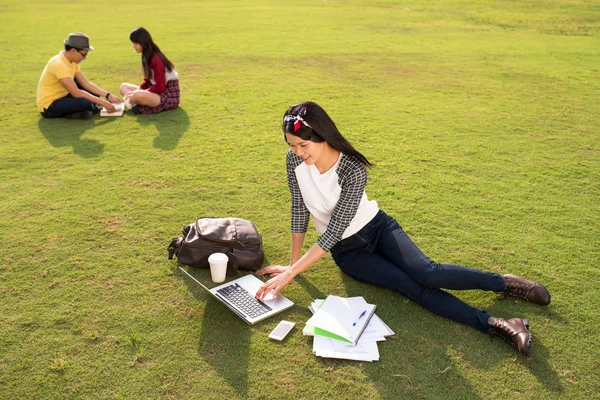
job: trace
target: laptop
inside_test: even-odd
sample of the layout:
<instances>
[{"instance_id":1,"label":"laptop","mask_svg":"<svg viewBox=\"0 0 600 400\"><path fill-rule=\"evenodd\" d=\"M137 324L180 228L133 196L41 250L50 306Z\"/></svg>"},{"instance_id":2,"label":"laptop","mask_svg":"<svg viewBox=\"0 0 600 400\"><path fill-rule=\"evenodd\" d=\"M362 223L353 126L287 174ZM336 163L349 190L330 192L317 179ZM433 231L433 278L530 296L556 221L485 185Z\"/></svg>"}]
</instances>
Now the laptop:
<instances>
[{"instance_id":1,"label":"laptop","mask_svg":"<svg viewBox=\"0 0 600 400\"><path fill-rule=\"evenodd\" d=\"M255 294L263 283L260 279L250 274L233 280L211 289L208 288L182 268L179 266L178 268L236 314L244 320L248 324L252 325L290 308L295 304L280 293L274 299L268 294L264 301L260 301L255 298Z\"/></svg>"}]
</instances>

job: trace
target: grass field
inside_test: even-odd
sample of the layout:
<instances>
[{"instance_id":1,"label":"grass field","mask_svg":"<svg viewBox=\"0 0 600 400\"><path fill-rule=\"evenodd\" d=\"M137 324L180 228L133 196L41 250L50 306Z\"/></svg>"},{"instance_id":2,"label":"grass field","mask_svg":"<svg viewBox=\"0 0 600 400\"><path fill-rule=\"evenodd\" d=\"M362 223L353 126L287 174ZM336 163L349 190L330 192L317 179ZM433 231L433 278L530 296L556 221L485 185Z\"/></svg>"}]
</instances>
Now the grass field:
<instances>
[{"instance_id":1,"label":"grass field","mask_svg":"<svg viewBox=\"0 0 600 400\"><path fill-rule=\"evenodd\" d=\"M447 0L249 1L95 2L82 3L3 0L1 9L0 144L0 399L567 399L600 398L600 290L600 4L590 0L536 1ZM328 110L340 129L374 164L366 193L395 218L431 258L500 273L516 273L544 283L553 295L548 308L476 291L453 293L498 317L528 317L534 337L532 358L522 357L506 343L431 314L396 293L360 284L343 275L328 256L297 278L283 292L297 305L279 317L249 327L178 273L175 261L167 261L166 245L198 216L238 216L254 221L262 235L268 262L284 264L289 260L289 197L285 174L286 147L278 127L286 107L302 100L314 100ZM35 106L36 85L46 61L59 51L69 32L84 31L96 49L81 66L86 78L115 93L121 82L141 82L141 63L128 40L129 32L140 24L147 28L181 74L182 107L157 115L83 121L41 120ZM373 364L314 358L311 339L301 335L311 299L328 295L363 295L397 334L379 346L382 360ZM297 327L282 344L266 337L281 318L297 322ZM306 246L318 238L311 225ZM208 270L193 273L208 282Z\"/></svg>"}]
</instances>

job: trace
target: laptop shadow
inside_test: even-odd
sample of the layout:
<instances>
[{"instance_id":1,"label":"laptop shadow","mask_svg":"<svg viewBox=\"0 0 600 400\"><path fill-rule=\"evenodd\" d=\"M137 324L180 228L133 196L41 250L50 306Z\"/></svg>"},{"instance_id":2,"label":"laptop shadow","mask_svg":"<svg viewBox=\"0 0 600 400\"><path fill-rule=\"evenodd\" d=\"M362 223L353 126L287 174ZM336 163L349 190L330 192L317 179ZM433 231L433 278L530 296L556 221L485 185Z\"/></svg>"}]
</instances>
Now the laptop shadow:
<instances>
[{"instance_id":1,"label":"laptop shadow","mask_svg":"<svg viewBox=\"0 0 600 400\"><path fill-rule=\"evenodd\" d=\"M177 269L176 274L181 275L193 296L204 304L203 318L198 338L198 353L213 369L217 373L224 379L228 386L236 392L240 398L246 398L248 393L248 380L251 340L251 330L249 326L224 305L220 303L190 278ZM203 283L212 283L209 269L189 268L188 273Z\"/></svg>"}]
</instances>

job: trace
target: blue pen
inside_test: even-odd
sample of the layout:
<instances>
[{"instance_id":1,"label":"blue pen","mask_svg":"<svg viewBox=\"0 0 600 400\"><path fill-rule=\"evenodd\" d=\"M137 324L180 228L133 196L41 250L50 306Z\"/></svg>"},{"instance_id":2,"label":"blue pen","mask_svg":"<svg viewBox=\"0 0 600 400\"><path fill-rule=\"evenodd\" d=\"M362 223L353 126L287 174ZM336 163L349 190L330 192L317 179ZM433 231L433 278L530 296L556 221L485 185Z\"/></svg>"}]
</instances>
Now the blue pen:
<instances>
[{"instance_id":1,"label":"blue pen","mask_svg":"<svg viewBox=\"0 0 600 400\"><path fill-rule=\"evenodd\" d=\"M366 315L366 310L362 312L358 318L358 320L352 324L354 325L352 326L356 326L356 325L358 321L359 320L364 316Z\"/></svg>"}]
</instances>

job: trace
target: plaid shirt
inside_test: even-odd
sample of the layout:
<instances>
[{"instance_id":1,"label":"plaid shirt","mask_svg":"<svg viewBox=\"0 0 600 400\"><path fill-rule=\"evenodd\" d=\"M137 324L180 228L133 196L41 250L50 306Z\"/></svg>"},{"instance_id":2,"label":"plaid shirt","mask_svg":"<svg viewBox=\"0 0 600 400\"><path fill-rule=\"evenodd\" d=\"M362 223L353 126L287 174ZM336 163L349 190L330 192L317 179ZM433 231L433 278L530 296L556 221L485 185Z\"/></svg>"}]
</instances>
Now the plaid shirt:
<instances>
[{"instance_id":1,"label":"plaid shirt","mask_svg":"<svg viewBox=\"0 0 600 400\"><path fill-rule=\"evenodd\" d=\"M336 205L332 212L326 231L316 241L323 250L328 251L340 240L356 214L364 194L368 176L365 166L353 157L342 154L336 169L338 177L338 183L341 188L341 193ZM307 231L310 213L303 199L296 175L296 168L303 162L302 158L289 151L287 155L287 166L288 184L291 194L291 231L297 233L303 233Z\"/></svg>"}]
</instances>

